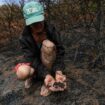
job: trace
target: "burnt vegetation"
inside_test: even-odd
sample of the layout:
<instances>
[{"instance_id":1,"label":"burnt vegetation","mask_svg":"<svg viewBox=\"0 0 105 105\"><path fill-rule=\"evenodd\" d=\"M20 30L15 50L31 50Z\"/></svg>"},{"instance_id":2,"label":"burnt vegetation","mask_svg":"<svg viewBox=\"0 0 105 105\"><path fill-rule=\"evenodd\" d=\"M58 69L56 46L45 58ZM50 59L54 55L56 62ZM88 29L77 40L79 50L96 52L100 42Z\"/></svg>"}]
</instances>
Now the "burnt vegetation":
<instances>
[{"instance_id":1,"label":"burnt vegetation","mask_svg":"<svg viewBox=\"0 0 105 105\"><path fill-rule=\"evenodd\" d=\"M45 11L46 21L51 24L55 25L58 30L61 34L61 38L66 48L66 52L65 57L66 58L68 59L65 61L72 61L75 63L79 62L78 61L82 63L86 63L86 66L89 67L94 67L99 66L97 67L103 68L105 64L105 55L104 57L105 51L105 34L104 36L105 30L104 32L105 24L105 14L104 16L105 8L105 0L98 1L98 0L50 0L40 0L40 1L45 8ZM1 16L0 17L0 46L5 45L9 43L14 43L14 39L18 38L21 33L24 26L24 22L22 14L22 8L24 4L24 0L20 1L18 5L15 1L9 0L7 1L7 3L1 6L0 7Z\"/></svg>"},{"instance_id":2,"label":"burnt vegetation","mask_svg":"<svg viewBox=\"0 0 105 105\"><path fill-rule=\"evenodd\" d=\"M21 60L22 56L18 40L19 36L20 36L24 26L24 20L22 14L22 8L24 4L24 0L20 0L18 5L15 0L7 0L5 4L0 6L0 66L0 105L105 105L105 82L104 84L105 77L105 0L39 0L45 8L45 13L46 21L50 24L54 25L61 35L61 40L65 48L65 55L64 59L66 66L65 73L67 74L68 82L68 90L63 93L55 93L50 96L46 98L42 98L39 94L40 88L40 83L30 90L32 91L27 94L25 91L24 93L23 84L18 81L13 79L17 77L13 73L9 71Z\"/></svg>"}]
</instances>

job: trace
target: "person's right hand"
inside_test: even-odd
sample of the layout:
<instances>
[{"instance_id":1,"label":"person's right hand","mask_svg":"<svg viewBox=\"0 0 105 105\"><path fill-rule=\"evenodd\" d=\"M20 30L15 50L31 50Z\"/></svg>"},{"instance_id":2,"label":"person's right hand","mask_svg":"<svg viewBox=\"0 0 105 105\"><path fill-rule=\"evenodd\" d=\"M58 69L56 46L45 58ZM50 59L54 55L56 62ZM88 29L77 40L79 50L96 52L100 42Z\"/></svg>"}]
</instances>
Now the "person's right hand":
<instances>
[{"instance_id":1,"label":"person's right hand","mask_svg":"<svg viewBox=\"0 0 105 105\"><path fill-rule=\"evenodd\" d=\"M53 91L55 91L55 88L53 86L55 82L55 79L49 74L47 75L46 76L44 82L46 87L50 90Z\"/></svg>"},{"instance_id":2,"label":"person's right hand","mask_svg":"<svg viewBox=\"0 0 105 105\"><path fill-rule=\"evenodd\" d=\"M67 90L67 84L66 80L67 82L66 75L63 74L62 71L56 71L56 73L55 78L57 83L62 83L64 86L64 88L59 89L62 91L64 91L66 88Z\"/></svg>"}]
</instances>

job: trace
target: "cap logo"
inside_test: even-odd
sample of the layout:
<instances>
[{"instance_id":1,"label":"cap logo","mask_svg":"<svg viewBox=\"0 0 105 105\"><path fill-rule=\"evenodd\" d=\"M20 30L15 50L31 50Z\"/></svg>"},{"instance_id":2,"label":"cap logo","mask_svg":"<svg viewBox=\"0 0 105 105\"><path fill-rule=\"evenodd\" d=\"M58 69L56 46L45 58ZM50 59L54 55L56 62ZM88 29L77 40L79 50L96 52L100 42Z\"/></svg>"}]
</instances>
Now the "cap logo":
<instances>
[{"instance_id":1,"label":"cap logo","mask_svg":"<svg viewBox=\"0 0 105 105\"><path fill-rule=\"evenodd\" d=\"M33 7L35 8L30 8L26 9L26 11L28 15L39 11L38 8L37 8Z\"/></svg>"}]
</instances>

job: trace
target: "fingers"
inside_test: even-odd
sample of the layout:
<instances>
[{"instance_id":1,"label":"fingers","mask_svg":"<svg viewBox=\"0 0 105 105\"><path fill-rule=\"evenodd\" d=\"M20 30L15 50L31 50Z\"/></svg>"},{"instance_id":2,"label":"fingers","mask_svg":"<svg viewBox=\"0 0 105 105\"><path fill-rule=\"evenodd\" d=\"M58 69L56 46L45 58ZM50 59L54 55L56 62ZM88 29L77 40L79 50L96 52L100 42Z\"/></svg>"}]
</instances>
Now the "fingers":
<instances>
[{"instance_id":1,"label":"fingers","mask_svg":"<svg viewBox=\"0 0 105 105\"><path fill-rule=\"evenodd\" d=\"M40 96L41 95L42 96L46 96L50 95L51 92L44 84L41 88Z\"/></svg>"},{"instance_id":2,"label":"fingers","mask_svg":"<svg viewBox=\"0 0 105 105\"><path fill-rule=\"evenodd\" d=\"M46 86L49 87L53 85L55 81L55 80L51 75L47 75L44 81Z\"/></svg>"},{"instance_id":3,"label":"fingers","mask_svg":"<svg viewBox=\"0 0 105 105\"><path fill-rule=\"evenodd\" d=\"M56 81L51 75L46 77L45 80L45 84L46 86L49 90L54 92L59 91L64 91L66 89L67 85L65 81L66 81L66 76L62 74L63 75L57 75L56 77Z\"/></svg>"},{"instance_id":4,"label":"fingers","mask_svg":"<svg viewBox=\"0 0 105 105\"><path fill-rule=\"evenodd\" d=\"M60 91L64 91L64 88L51 86L50 88L49 86L49 90L55 92Z\"/></svg>"},{"instance_id":5,"label":"fingers","mask_svg":"<svg viewBox=\"0 0 105 105\"><path fill-rule=\"evenodd\" d=\"M49 77L45 79L45 85L48 87L52 86L54 84L55 80L53 78Z\"/></svg>"},{"instance_id":6,"label":"fingers","mask_svg":"<svg viewBox=\"0 0 105 105\"><path fill-rule=\"evenodd\" d=\"M49 90L55 92L53 91L57 91L61 90L61 89L54 87L55 79L50 75L48 76L46 76L45 80L45 84L46 86Z\"/></svg>"},{"instance_id":7,"label":"fingers","mask_svg":"<svg viewBox=\"0 0 105 105\"><path fill-rule=\"evenodd\" d=\"M60 83L65 86L62 87L61 85L61 88L59 88L60 91L64 91L67 87L66 79L66 75L63 75L63 73L56 73L56 82L59 83Z\"/></svg>"},{"instance_id":8,"label":"fingers","mask_svg":"<svg viewBox=\"0 0 105 105\"><path fill-rule=\"evenodd\" d=\"M66 81L66 76L64 75L57 75L56 78L57 83L58 82L62 82Z\"/></svg>"}]
</instances>

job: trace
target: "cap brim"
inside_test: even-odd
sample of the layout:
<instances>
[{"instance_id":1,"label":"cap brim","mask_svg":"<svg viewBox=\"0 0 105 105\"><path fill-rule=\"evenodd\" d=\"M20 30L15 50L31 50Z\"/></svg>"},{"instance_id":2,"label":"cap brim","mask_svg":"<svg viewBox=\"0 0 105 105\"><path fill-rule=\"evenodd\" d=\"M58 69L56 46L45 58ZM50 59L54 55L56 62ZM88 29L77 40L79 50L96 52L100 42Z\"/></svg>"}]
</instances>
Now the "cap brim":
<instances>
[{"instance_id":1,"label":"cap brim","mask_svg":"<svg viewBox=\"0 0 105 105\"><path fill-rule=\"evenodd\" d=\"M27 26L37 22L44 21L44 15L40 15L38 16L34 16L28 19L26 19L26 24Z\"/></svg>"}]
</instances>

